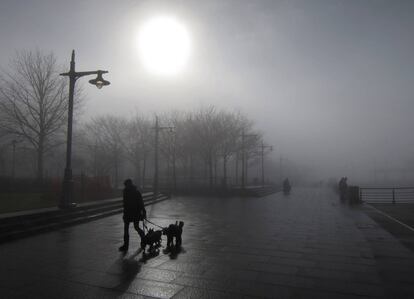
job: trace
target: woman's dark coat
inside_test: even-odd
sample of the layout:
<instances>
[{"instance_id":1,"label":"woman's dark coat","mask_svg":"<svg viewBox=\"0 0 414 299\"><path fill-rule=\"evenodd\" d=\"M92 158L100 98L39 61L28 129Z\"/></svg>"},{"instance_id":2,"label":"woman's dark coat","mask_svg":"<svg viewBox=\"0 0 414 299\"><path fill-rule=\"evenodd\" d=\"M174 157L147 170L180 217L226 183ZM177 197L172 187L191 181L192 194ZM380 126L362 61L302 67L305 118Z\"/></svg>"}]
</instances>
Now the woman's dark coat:
<instances>
[{"instance_id":1,"label":"woman's dark coat","mask_svg":"<svg viewBox=\"0 0 414 299\"><path fill-rule=\"evenodd\" d=\"M124 188L123 193L123 205L124 211L123 218L125 222L133 222L142 220L146 216L146 212L143 201L141 193L137 189L135 185L129 185Z\"/></svg>"}]
</instances>

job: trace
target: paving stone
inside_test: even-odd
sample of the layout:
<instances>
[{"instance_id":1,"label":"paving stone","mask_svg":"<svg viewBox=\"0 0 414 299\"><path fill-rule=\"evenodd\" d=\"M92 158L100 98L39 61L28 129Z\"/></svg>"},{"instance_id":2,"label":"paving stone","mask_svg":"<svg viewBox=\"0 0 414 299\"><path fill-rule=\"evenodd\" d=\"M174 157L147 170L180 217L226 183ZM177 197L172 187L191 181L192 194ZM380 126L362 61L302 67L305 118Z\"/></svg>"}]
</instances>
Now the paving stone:
<instances>
[{"instance_id":1,"label":"paving stone","mask_svg":"<svg viewBox=\"0 0 414 299\"><path fill-rule=\"evenodd\" d=\"M115 288L120 285L124 283L133 279L133 277L124 277L121 275L114 275L106 273L95 271L88 271L76 276L71 277L67 280L74 282L105 288Z\"/></svg>"},{"instance_id":2,"label":"paving stone","mask_svg":"<svg viewBox=\"0 0 414 299\"><path fill-rule=\"evenodd\" d=\"M289 275L270 273L259 273L257 277L257 281L260 282L271 284L295 288L315 288L316 282L316 280L308 277L302 277L294 275Z\"/></svg>"},{"instance_id":3,"label":"paving stone","mask_svg":"<svg viewBox=\"0 0 414 299\"><path fill-rule=\"evenodd\" d=\"M303 289L295 289L292 294L291 297L293 299L307 299L311 298L320 299L369 299L367 298L371 299L374 297L360 296L350 295L333 292L319 291L315 290ZM378 297L376 298L380 298L382 297Z\"/></svg>"},{"instance_id":4,"label":"paving stone","mask_svg":"<svg viewBox=\"0 0 414 299\"><path fill-rule=\"evenodd\" d=\"M325 262L319 262L314 264L314 267L317 268L332 270L346 271L353 272L372 273L376 273L377 270L375 265L364 265L348 263L344 263L339 261L332 262L323 261Z\"/></svg>"},{"instance_id":5,"label":"paving stone","mask_svg":"<svg viewBox=\"0 0 414 299\"><path fill-rule=\"evenodd\" d=\"M178 220L184 220L183 248L177 255L165 254L162 247L158 255L144 257L138 249L140 241L138 236L131 231L130 251L124 256L116 250L122 243L122 216L118 215L4 244L0 248L0 298L11 298L246 298L414 298L414 255L391 235L382 229L359 208L350 208L340 204L334 194L326 189L311 188L307 189L294 189L288 198L279 193L262 198L221 198L179 197L148 207L148 217L155 223L165 226Z\"/></svg>"},{"instance_id":6,"label":"paving stone","mask_svg":"<svg viewBox=\"0 0 414 299\"><path fill-rule=\"evenodd\" d=\"M158 268L161 269L174 271L187 273L200 274L204 273L210 267L207 265L202 265L198 263L180 263L173 261L168 261L159 266Z\"/></svg>"},{"instance_id":7,"label":"paving stone","mask_svg":"<svg viewBox=\"0 0 414 299\"><path fill-rule=\"evenodd\" d=\"M209 289L213 290L226 291L230 287L230 283L228 279L217 280L213 280L201 278L196 278L189 276L181 276L173 281L173 283L181 285L194 287L204 289Z\"/></svg>"},{"instance_id":8,"label":"paving stone","mask_svg":"<svg viewBox=\"0 0 414 299\"><path fill-rule=\"evenodd\" d=\"M231 285L228 290L231 292L243 294L243 295L254 296L262 298L291 298L293 292L292 288L259 282L247 282L241 283L237 281L232 281Z\"/></svg>"},{"instance_id":9,"label":"paving stone","mask_svg":"<svg viewBox=\"0 0 414 299\"><path fill-rule=\"evenodd\" d=\"M11 270L1 269L0 272L0 288L4 288L13 289L17 290L37 283L38 281L37 276L33 276L27 273L15 270ZM24 268L21 269L24 270Z\"/></svg>"},{"instance_id":10,"label":"paving stone","mask_svg":"<svg viewBox=\"0 0 414 299\"><path fill-rule=\"evenodd\" d=\"M171 298L181 290L183 286L175 284L169 283L165 283L147 280L139 279L134 279L133 281L125 283L124 285L120 285L115 288L115 290L120 290L124 292L147 296L158 298Z\"/></svg>"},{"instance_id":11,"label":"paving stone","mask_svg":"<svg viewBox=\"0 0 414 299\"><path fill-rule=\"evenodd\" d=\"M246 269L254 271L263 272L277 273L286 274L295 274L297 273L299 268L295 266L286 265L282 265L267 263L250 263L248 267Z\"/></svg>"},{"instance_id":12,"label":"paving stone","mask_svg":"<svg viewBox=\"0 0 414 299\"><path fill-rule=\"evenodd\" d=\"M267 263L270 264L281 265L285 265L301 267L313 267L318 264L314 261L302 259L296 259L281 257L270 257L270 258Z\"/></svg>"},{"instance_id":13,"label":"paving stone","mask_svg":"<svg viewBox=\"0 0 414 299\"><path fill-rule=\"evenodd\" d=\"M353 272L334 270L325 269L317 268L301 268L297 273L297 275L302 276L315 278L322 279L331 279L346 280L350 281L354 280L358 280L357 279Z\"/></svg>"},{"instance_id":14,"label":"paving stone","mask_svg":"<svg viewBox=\"0 0 414 299\"><path fill-rule=\"evenodd\" d=\"M147 280L151 280L168 283L173 281L184 274L183 272L179 272L166 270L162 269L151 269L145 268L145 269L137 274L136 278L141 278Z\"/></svg>"},{"instance_id":15,"label":"paving stone","mask_svg":"<svg viewBox=\"0 0 414 299\"><path fill-rule=\"evenodd\" d=\"M302 256L303 259L308 260L319 262L319 261L331 263L344 263L362 265L370 265L374 266L377 264L375 259L373 258L351 257L339 256L333 256L329 254L319 255L321 254L307 254Z\"/></svg>"},{"instance_id":16,"label":"paving stone","mask_svg":"<svg viewBox=\"0 0 414 299\"><path fill-rule=\"evenodd\" d=\"M0 292L1 298L6 298L23 299L27 299L27 295L28 296L26 292L21 290L16 290L5 288L0 288Z\"/></svg>"},{"instance_id":17,"label":"paving stone","mask_svg":"<svg viewBox=\"0 0 414 299\"><path fill-rule=\"evenodd\" d=\"M385 296L385 292L381 285L370 284L364 283L366 284L353 282L336 280L316 280L315 284L313 288L316 290L336 292L341 294L362 296L377 297L381 297Z\"/></svg>"},{"instance_id":18,"label":"paving stone","mask_svg":"<svg viewBox=\"0 0 414 299\"><path fill-rule=\"evenodd\" d=\"M183 289L175 295L174 295L173 299L191 299L195 298L200 299L229 299L238 298L234 296L236 295L223 292L216 291L190 287L186 287Z\"/></svg>"},{"instance_id":19,"label":"paving stone","mask_svg":"<svg viewBox=\"0 0 414 299\"><path fill-rule=\"evenodd\" d=\"M256 281L259 274L259 272L240 269L234 269L221 265L220 267L216 267L203 273L201 277L208 279L216 280L231 279L229 278L244 281Z\"/></svg>"},{"instance_id":20,"label":"paving stone","mask_svg":"<svg viewBox=\"0 0 414 299\"><path fill-rule=\"evenodd\" d=\"M149 299L152 297L143 296L131 293L118 291L89 285L86 284L64 281L57 282L56 280L50 281L45 280L43 283L32 286L26 289L26 297L29 292L31 298L40 298L79 299L110 299L114 298L125 299Z\"/></svg>"}]
</instances>

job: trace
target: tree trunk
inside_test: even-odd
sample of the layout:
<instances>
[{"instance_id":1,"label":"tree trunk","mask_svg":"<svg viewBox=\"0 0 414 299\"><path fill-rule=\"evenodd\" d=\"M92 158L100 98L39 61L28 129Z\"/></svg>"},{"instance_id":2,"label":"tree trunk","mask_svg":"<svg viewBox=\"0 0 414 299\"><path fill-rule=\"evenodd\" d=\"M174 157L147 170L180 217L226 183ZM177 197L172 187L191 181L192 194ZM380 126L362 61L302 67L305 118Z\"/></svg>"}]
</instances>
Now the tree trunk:
<instances>
[{"instance_id":1,"label":"tree trunk","mask_svg":"<svg viewBox=\"0 0 414 299\"><path fill-rule=\"evenodd\" d=\"M167 185L163 187L165 188L168 188L168 192L170 192L172 183L171 174L171 164L170 157L168 154L167 163L167 182L163 184L165 184Z\"/></svg>"},{"instance_id":2,"label":"tree trunk","mask_svg":"<svg viewBox=\"0 0 414 299\"><path fill-rule=\"evenodd\" d=\"M45 137L41 136L39 138L39 145L37 151L37 174L36 176L39 181L42 181L43 179L43 175L44 157L44 138Z\"/></svg>"},{"instance_id":3,"label":"tree trunk","mask_svg":"<svg viewBox=\"0 0 414 299\"><path fill-rule=\"evenodd\" d=\"M214 181L214 186L217 186L217 167L218 161L217 157L215 157L213 158L214 164L213 163L214 167L214 178L213 183Z\"/></svg>"},{"instance_id":4,"label":"tree trunk","mask_svg":"<svg viewBox=\"0 0 414 299\"><path fill-rule=\"evenodd\" d=\"M146 168L146 154L144 154L143 161L142 176L142 187L143 189L145 188L145 184Z\"/></svg>"},{"instance_id":5,"label":"tree trunk","mask_svg":"<svg viewBox=\"0 0 414 299\"><path fill-rule=\"evenodd\" d=\"M5 160L3 156L3 153L0 153L0 175L6 175Z\"/></svg>"},{"instance_id":6,"label":"tree trunk","mask_svg":"<svg viewBox=\"0 0 414 299\"><path fill-rule=\"evenodd\" d=\"M141 171L140 160L137 159L135 163L135 177L136 175L135 180L136 184L141 188L142 187L141 184Z\"/></svg>"},{"instance_id":7,"label":"tree trunk","mask_svg":"<svg viewBox=\"0 0 414 299\"><path fill-rule=\"evenodd\" d=\"M247 154L245 160L245 166L244 164L245 169L244 174L245 172L245 179L244 177L245 186L249 185L248 184L248 158L249 158Z\"/></svg>"},{"instance_id":8,"label":"tree trunk","mask_svg":"<svg viewBox=\"0 0 414 299\"><path fill-rule=\"evenodd\" d=\"M212 153L209 153L208 162L209 178L209 188L212 189L213 187L213 160Z\"/></svg>"},{"instance_id":9,"label":"tree trunk","mask_svg":"<svg viewBox=\"0 0 414 299\"><path fill-rule=\"evenodd\" d=\"M203 185L207 185L208 183L209 164L209 161L208 156L207 158L203 159L204 164L203 173Z\"/></svg>"},{"instance_id":10,"label":"tree trunk","mask_svg":"<svg viewBox=\"0 0 414 299\"><path fill-rule=\"evenodd\" d=\"M119 187L118 186L118 158L119 157L115 156L115 175L114 173L115 179L115 188Z\"/></svg>"},{"instance_id":11,"label":"tree trunk","mask_svg":"<svg viewBox=\"0 0 414 299\"><path fill-rule=\"evenodd\" d=\"M193 185L194 181L194 172L193 157L194 156L190 155L190 164L189 169L190 167L189 173L190 171L189 175L190 181L190 185Z\"/></svg>"},{"instance_id":12,"label":"tree trunk","mask_svg":"<svg viewBox=\"0 0 414 299\"><path fill-rule=\"evenodd\" d=\"M226 189L227 189L227 155L224 155L223 158L223 188Z\"/></svg>"},{"instance_id":13,"label":"tree trunk","mask_svg":"<svg viewBox=\"0 0 414 299\"><path fill-rule=\"evenodd\" d=\"M235 158L236 163L235 168L235 184L237 187L238 183L238 179L239 165L239 154L237 151Z\"/></svg>"},{"instance_id":14,"label":"tree trunk","mask_svg":"<svg viewBox=\"0 0 414 299\"><path fill-rule=\"evenodd\" d=\"M175 192L177 188L177 184L176 169L176 160L175 151L174 149L173 158L172 164L173 172L173 191Z\"/></svg>"},{"instance_id":15,"label":"tree trunk","mask_svg":"<svg viewBox=\"0 0 414 299\"><path fill-rule=\"evenodd\" d=\"M98 175L98 168L97 164L98 166L97 160L98 162L97 153L97 144L95 144L94 147L94 176L97 177Z\"/></svg>"}]
</instances>

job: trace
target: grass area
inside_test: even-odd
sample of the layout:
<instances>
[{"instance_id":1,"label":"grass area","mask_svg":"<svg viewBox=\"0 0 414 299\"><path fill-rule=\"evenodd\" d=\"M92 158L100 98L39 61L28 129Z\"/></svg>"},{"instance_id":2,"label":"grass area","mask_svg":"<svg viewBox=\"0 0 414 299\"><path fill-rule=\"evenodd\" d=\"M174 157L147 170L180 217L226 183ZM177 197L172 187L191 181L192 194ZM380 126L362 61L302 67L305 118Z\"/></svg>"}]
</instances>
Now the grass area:
<instances>
[{"instance_id":1,"label":"grass area","mask_svg":"<svg viewBox=\"0 0 414 299\"><path fill-rule=\"evenodd\" d=\"M53 197L48 194L40 193L0 193L0 213L4 213L35 209L43 208L52 207L56 206L56 201Z\"/></svg>"}]
</instances>

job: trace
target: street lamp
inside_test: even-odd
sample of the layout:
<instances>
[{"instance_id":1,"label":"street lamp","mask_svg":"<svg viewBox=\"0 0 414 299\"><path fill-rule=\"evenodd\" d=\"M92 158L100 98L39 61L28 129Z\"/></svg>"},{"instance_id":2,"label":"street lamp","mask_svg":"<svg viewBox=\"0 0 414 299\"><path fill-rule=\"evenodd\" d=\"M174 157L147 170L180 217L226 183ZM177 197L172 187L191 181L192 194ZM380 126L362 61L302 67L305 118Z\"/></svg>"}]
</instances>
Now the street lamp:
<instances>
[{"instance_id":1,"label":"street lamp","mask_svg":"<svg viewBox=\"0 0 414 299\"><path fill-rule=\"evenodd\" d=\"M244 189L245 189L247 173L246 151L245 148L245 141L246 137L256 137L259 135L255 134L245 134L245 132L243 128L241 136L242 140L242 171L241 184L242 184L241 188Z\"/></svg>"},{"instance_id":2,"label":"street lamp","mask_svg":"<svg viewBox=\"0 0 414 299\"><path fill-rule=\"evenodd\" d=\"M260 147L261 149L261 167L262 175L261 179L262 183L262 188L265 184L265 178L264 163L264 159L265 149L268 148L271 152L273 149L273 147L268 145L264 145L263 141Z\"/></svg>"},{"instance_id":3,"label":"street lamp","mask_svg":"<svg viewBox=\"0 0 414 299\"><path fill-rule=\"evenodd\" d=\"M67 147L66 152L66 166L64 172L64 176L62 188L62 195L60 199L59 207L63 209L72 207L76 206L76 203L73 203L73 184L71 164L72 140L72 134L74 93L75 85L76 80L83 76L94 75L98 76L94 79L88 82L95 86L99 89L110 84L110 82L103 79L101 74L108 73L108 71L99 70L95 71L75 72L75 51L73 50L72 52L69 72L60 74L61 76L65 76L69 77L69 90L68 113Z\"/></svg>"}]
</instances>

